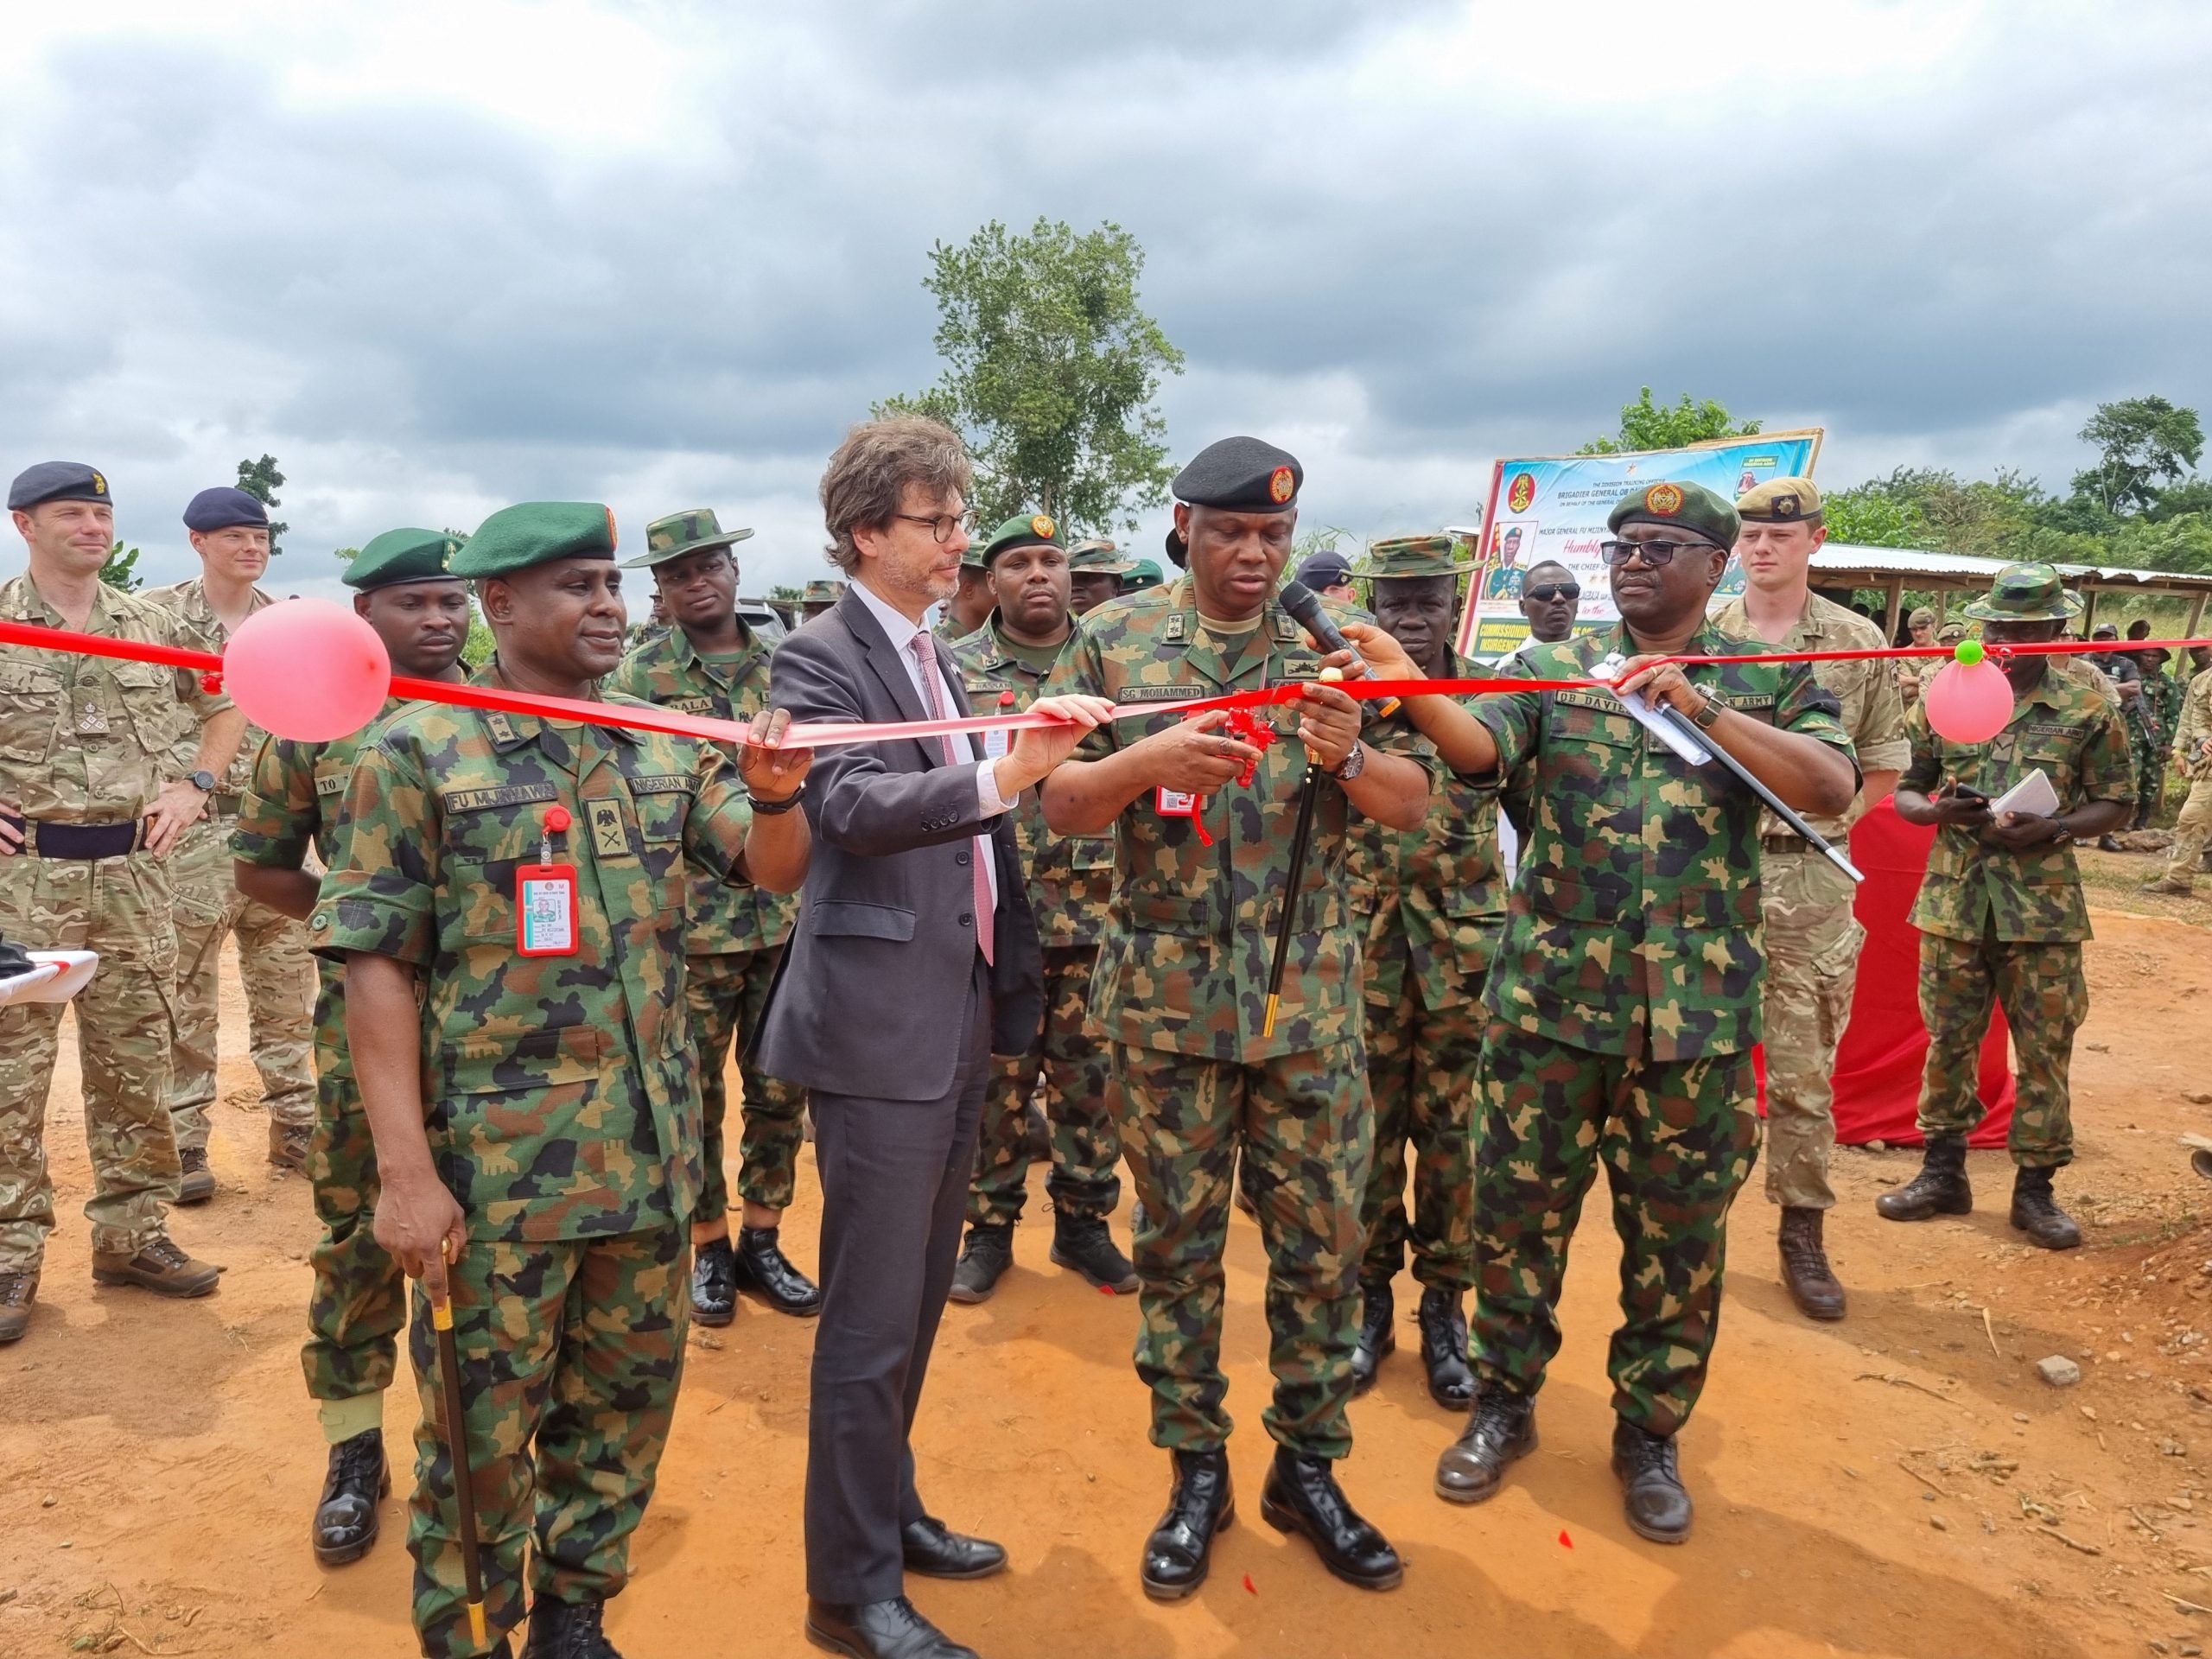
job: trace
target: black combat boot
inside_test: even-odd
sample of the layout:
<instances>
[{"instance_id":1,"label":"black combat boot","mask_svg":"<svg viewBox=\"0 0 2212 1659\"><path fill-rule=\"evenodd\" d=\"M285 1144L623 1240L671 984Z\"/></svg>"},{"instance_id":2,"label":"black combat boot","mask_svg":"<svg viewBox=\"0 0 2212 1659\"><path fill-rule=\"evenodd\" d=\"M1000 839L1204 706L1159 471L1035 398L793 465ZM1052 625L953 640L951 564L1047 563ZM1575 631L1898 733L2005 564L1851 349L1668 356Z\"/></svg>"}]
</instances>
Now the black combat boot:
<instances>
[{"instance_id":1,"label":"black combat boot","mask_svg":"<svg viewBox=\"0 0 2212 1659\"><path fill-rule=\"evenodd\" d=\"M1113 1242L1108 1222L1103 1216L1072 1214L1055 1208L1054 1236L1049 1256L1055 1264L1079 1272L1091 1285L1120 1294L1130 1294L1139 1287L1135 1268Z\"/></svg>"},{"instance_id":2,"label":"black combat boot","mask_svg":"<svg viewBox=\"0 0 2212 1659\"><path fill-rule=\"evenodd\" d=\"M692 1319L698 1325L712 1327L726 1326L734 1320L735 1303L735 1264L732 1243L726 1235L695 1245L690 1284Z\"/></svg>"},{"instance_id":3,"label":"black combat boot","mask_svg":"<svg viewBox=\"0 0 2212 1659\"><path fill-rule=\"evenodd\" d=\"M1813 1208L1786 1206L1783 1209L1777 1242L1783 1282L1802 1313L1810 1319L1825 1321L1840 1320L1846 1315L1846 1293L1834 1273L1825 1252L1823 1238L1824 1211Z\"/></svg>"},{"instance_id":4,"label":"black combat boot","mask_svg":"<svg viewBox=\"0 0 2212 1659\"><path fill-rule=\"evenodd\" d=\"M2057 1250L2075 1248L2082 1243L2079 1225L2056 1203L2052 1190L2053 1167L2017 1168L2010 1213L2010 1225L2026 1233L2031 1242L2045 1249Z\"/></svg>"},{"instance_id":5,"label":"black combat boot","mask_svg":"<svg viewBox=\"0 0 2212 1659\"><path fill-rule=\"evenodd\" d=\"M1012 1224L975 1223L969 1226L949 1292L950 1301L969 1305L982 1303L992 1295L1000 1279L1012 1265Z\"/></svg>"},{"instance_id":6,"label":"black combat boot","mask_svg":"<svg viewBox=\"0 0 2212 1659\"><path fill-rule=\"evenodd\" d=\"M1377 1591L1395 1588L1403 1580L1401 1559L1380 1532L1353 1510L1334 1478L1331 1459L1300 1455L1280 1445L1262 1492L1262 1516L1280 1532L1306 1537L1330 1573L1357 1586Z\"/></svg>"},{"instance_id":7,"label":"black combat boot","mask_svg":"<svg viewBox=\"0 0 2212 1659\"><path fill-rule=\"evenodd\" d=\"M540 1599L531 1607L524 1659L623 1659L606 1637L602 1628L605 1602L595 1598L569 1603Z\"/></svg>"},{"instance_id":8,"label":"black combat boot","mask_svg":"<svg viewBox=\"0 0 2212 1659\"><path fill-rule=\"evenodd\" d=\"M389 1491L391 1482L380 1429L371 1428L331 1446L325 1485L313 1518L311 1535L315 1559L324 1566L345 1565L366 1555L379 1533L378 1500Z\"/></svg>"},{"instance_id":9,"label":"black combat boot","mask_svg":"<svg viewBox=\"0 0 2212 1659\"><path fill-rule=\"evenodd\" d=\"M1680 1477L1675 1437L1654 1434L1618 1419L1612 1441L1611 1467L1624 1486L1624 1512L1631 1529L1649 1541L1676 1545L1686 1541L1691 1528L1694 1507Z\"/></svg>"},{"instance_id":10,"label":"black combat boot","mask_svg":"<svg viewBox=\"0 0 2212 1659\"><path fill-rule=\"evenodd\" d=\"M1468 1333L1459 1295L1431 1286L1423 1290L1417 1313L1428 1389L1433 1399L1443 1408L1459 1413L1469 1409L1474 1393L1474 1378L1468 1359Z\"/></svg>"},{"instance_id":11,"label":"black combat boot","mask_svg":"<svg viewBox=\"0 0 2212 1659\"><path fill-rule=\"evenodd\" d=\"M1214 1536L1234 1523L1234 1505L1230 1465L1225 1450L1176 1451L1172 1453L1173 1474L1168 1508L1146 1541L1140 1575L1146 1595L1158 1601L1180 1600L1198 1589L1207 1579Z\"/></svg>"},{"instance_id":12,"label":"black combat boot","mask_svg":"<svg viewBox=\"0 0 2212 1659\"><path fill-rule=\"evenodd\" d=\"M1382 1361L1395 1349L1394 1296L1389 1278L1362 1278L1360 1284L1364 1301L1362 1325L1351 1361L1354 1396L1363 1395L1376 1383Z\"/></svg>"},{"instance_id":13,"label":"black combat boot","mask_svg":"<svg viewBox=\"0 0 2212 1659\"><path fill-rule=\"evenodd\" d=\"M1905 1187L1877 1197L1877 1211L1883 1217L1896 1221L1921 1221L1940 1215L1964 1215L1972 1211L1972 1191L1965 1171L1966 1136L1954 1132L1932 1135L1927 1138L1922 1170Z\"/></svg>"},{"instance_id":14,"label":"black combat boot","mask_svg":"<svg viewBox=\"0 0 2212 1659\"><path fill-rule=\"evenodd\" d=\"M1506 1468L1535 1450L1539 1444L1534 1413L1534 1398L1497 1385L1479 1390L1474 1397L1469 1422L1455 1444L1440 1454L1434 1476L1434 1491L1446 1500L1470 1505L1492 1497L1502 1484Z\"/></svg>"},{"instance_id":15,"label":"black combat boot","mask_svg":"<svg viewBox=\"0 0 2212 1659\"><path fill-rule=\"evenodd\" d=\"M734 1252L735 1288L753 1291L778 1312L798 1317L813 1317L820 1313L821 1294L817 1287L790 1262L781 1250L778 1227L755 1228L740 1226Z\"/></svg>"}]
</instances>

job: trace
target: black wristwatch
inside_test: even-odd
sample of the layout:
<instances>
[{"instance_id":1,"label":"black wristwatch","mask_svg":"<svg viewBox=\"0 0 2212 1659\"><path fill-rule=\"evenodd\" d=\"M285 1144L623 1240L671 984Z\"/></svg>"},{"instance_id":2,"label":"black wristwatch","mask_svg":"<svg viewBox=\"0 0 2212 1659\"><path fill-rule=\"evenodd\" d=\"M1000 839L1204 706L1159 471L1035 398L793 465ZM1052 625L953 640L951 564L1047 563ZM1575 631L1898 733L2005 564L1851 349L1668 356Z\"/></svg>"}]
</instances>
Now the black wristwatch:
<instances>
[{"instance_id":1,"label":"black wristwatch","mask_svg":"<svg viewBox=\"0 0 2212 1659\"><path fill-rule=\"evenodd\" d=\"M772 800L766 800L755 795L748 795L753 812L757 816L778 816L789 812L796 807L805 791L806 783L803 779L797 788L788 796Z\"/></svg>"},{"instance_id":2,"label":"black wristwatch","mask_svg":"<svg viewBox=\"0 0 2212 1659\"><path fill-rule=\"evenodd\" d=\"M184 779L204 794L212 794L215 789L216 779L213 773L204 769L198 769L188 773Z\"/></svg>"}]
</instances>

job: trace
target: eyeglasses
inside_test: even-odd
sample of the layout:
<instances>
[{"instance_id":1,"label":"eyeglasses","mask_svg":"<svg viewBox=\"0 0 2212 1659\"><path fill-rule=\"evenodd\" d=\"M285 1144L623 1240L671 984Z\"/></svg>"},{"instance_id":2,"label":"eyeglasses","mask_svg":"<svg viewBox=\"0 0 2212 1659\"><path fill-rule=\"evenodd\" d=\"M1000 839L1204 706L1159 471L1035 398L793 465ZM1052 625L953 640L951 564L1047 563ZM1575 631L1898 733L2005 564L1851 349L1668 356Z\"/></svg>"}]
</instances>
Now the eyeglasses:
<instances>
[{"instance_id":1,"label":"eyeglasses","mask_svg":"<svg viewBox=\"0 0 2212 1659\"><path fill-rule=\"evenodd\" d=\"M943 543L950 540L956 528L972 537L979 524L979 513L973 509L958 515L945 514L932 516L912 515L902 512L893 514L894 518L931 526L935 542Z\"/></svg>"},{"instance_id":2,"label":"eyeglasses","mask_svg":"<svg viewBox=\"0 0 2212 1659\"><path fill-rule=\"evenodd\" d=\"M1523 597L1541 601L1549 601L1558 600L1578 601L1582 592L1579 585L1569 583L1556 583L1523 588Z\"/></svg>"},{"instance_id":3,"label":"eyeglasses","mask_svg":"<svg viewBox=\"0 0 2212 1659\"><path fill-rule=\"evenodd\" d=\"M1641 555L1644 563L1651 568L1660 568L1670 563L1678 551L1687 549L1703 551L1714 550L1711 543L1698 542L1681 542L1656 539L1645 541L1608 540L1599 543L1599 550L1604 562L1611 567L1625 564L1632 555Z\"/></svg>"}]
</instances>

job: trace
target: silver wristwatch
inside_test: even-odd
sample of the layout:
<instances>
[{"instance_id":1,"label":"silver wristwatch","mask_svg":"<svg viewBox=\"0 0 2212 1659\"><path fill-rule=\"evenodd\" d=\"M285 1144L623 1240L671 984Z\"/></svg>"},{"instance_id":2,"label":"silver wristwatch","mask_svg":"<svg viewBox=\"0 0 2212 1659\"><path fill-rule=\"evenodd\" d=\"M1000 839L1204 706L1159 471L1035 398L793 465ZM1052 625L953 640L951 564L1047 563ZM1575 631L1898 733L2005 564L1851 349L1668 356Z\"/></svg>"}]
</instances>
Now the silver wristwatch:
<instances>
[{"instance_id":1,"label":"silver wristwatch","mask_svg":"<svg viewBox=\"0 0 2212 1659\"><path fill-rule=\"evenodd\" d=\"M1365 751L1363 743L1357 741L1344 762L1332 773L1339 782L1347 782L1357 779L1363 773L1365 765Z\"/></svg>"}]
</instances>

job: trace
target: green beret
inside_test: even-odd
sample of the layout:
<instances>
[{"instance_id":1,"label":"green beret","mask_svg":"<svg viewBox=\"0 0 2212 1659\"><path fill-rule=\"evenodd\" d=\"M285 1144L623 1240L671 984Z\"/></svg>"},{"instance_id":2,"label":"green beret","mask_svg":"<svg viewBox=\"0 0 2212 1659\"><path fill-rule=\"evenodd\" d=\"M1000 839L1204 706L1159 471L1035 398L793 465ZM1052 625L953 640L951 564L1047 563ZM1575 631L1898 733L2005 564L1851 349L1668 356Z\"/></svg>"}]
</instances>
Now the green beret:
<instances>
[{"instance_id":1,"label":"green beret","mask_svg":"<svg viewBox=\"0 0 2212 1659\"><path fill-rule=\"evenodd\" d=\"M2011 564L1996 574L1987 597L1972 601L1962 607L1964 616L1983 621L2063 621L2079 614L2084 605L2079 596L2064 589L2057 569L2045 563Z\"/></svg>"},{"instance_id":2,"label":"green beret","mask_svg":"<svg viewBox=\"0 0 2212 1659\"><path fill-rule=\"evenodd\" d=\"M848 586L843 581L830 579L813 579L804 586L801 604L834 604L841 598Z\"/></svg>"},{"instance_id":3,"label":"green beret","mask_svg":"<svg viewBox=\"0 0 2212 1659\"><path fill-rule=\"evenodd\" d=\"M1456 575L1473 569L1472 562L1462 556L1461 545L1452 537L1440 533L1388 538L1370 543L1365 556L1352 574L1367 580L1406 579Z\"/></svg>"},{"instance_id":4,"label":"green beret","mask_svg":"<svg viewBox=\"0 0 2212 1659\"><path fill-rule=\"evenodd\" d=\"M397 584L432 581L461 580L448 567L462 544L460 538L443 532L417 528L402 528L385 531L370 540L348 563L341 579L346 585L364 592Z\"/></svg>"},{"instance_id":5,"label":"green beret","mask_svg":"<svg viewBox=\"0 0 2212 1659\"><path fill-rule=\"evenodd\" d=\"M1792 476L1773 479L1759 484L1737 499L1736 507L1741 521L1770 524L1819 521L1823 512L1820 491L1809 478Z\"/></svg>"},{"instance_id":6,"label":"green beret","mask_svg":"<svg viewBox=\"0 0 2212 1659\"><path fill-rule=\"evenodd\" d=\"M1063 546L1055 521L1046 514L1016 514L1001 524L981 550L980 563L986 569L999 555L1019 547L1032 545Z\"/></svg>"},{"instance_id":7,"label":"green beret","mask_svg":"<svg viewBox=\"0 0 2212 1659\"><path fill-rule=\"evenodd\" d=\"M1134 560L1128 575L1130 590L1135 591L1148 587L1160 585L1163 581L1163 574L1157 562L1146 558Z\"/></svg>"},{"instance_id":8,"label":"green beret","mask_svg":"<svg viewBox=\"0 0 2212 1659\"><path fill-rule=\"evenodd\" d=\"M1118 575L1128 575L1136 569L1135 562L1118 556L1116 543L1109 540L1092 539L1076 543L1070 550L1069 564L1071 570Z\"/></svg>"},{"instance_id":9,"label":"green beret","mask_svg":"<svg viewBox=\"0 0 2212 1659\"><path fill-rule=\"evenodd\" d=\"M1737 509L1712 491L1695 483L1662 481L1637 488L1615 505L1607 519L1609 531L1617 533L1629 523L1650 523L1685 531L1723 550L1732 550L1741 528Z\"/></svg>"},{"instance_id":10,"label":"green beret","mask_svg":"<svg viewBox=\"0 0 2212 1659\"><path fill-rule=\"evenodd\" d=\"M596 503L531 502L500 509L486 518L447 567L451 575L473 578L500 576L556 560L576 558L613 560L616 546L616 530L611 509Z\"/></svg>"},{"instance_id":11,"label":"green beret","mask_svg":"<svg viewBox=\"0 0 2212 1659\"><path fill-rule=\"evenodd\" d=\"M650 568L688 554L727 547L755 534L749 527L723 532L712 509L688 510L652 520L645 527L646 552L622 564L625 569Z\"/></svg>"}]
</instances>

